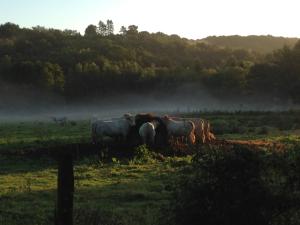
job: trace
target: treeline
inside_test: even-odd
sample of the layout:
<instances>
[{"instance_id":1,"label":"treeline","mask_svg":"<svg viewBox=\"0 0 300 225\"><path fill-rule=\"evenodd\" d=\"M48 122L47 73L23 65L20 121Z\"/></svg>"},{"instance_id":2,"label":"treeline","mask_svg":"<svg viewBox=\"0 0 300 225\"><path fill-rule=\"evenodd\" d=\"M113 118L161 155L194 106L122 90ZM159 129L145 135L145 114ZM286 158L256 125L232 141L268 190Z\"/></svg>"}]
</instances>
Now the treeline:
<instances>
[{"instance_id":1,"label":"treeline","mask_svg":"<svg viewBox=\"0 0 300 225\"><path fill-rule=\"evenodd\" d=\"M113 21L108 20L104 22L100 21L98 25L89 25L86 29L84 35L72 30L63 30L47 29L43 27L21 28L17 24L8 23L0 25L0 83L7 83L16 85L20 88L42 90L57 93L72 101L88 97L93 97L97 98L125 93L152 93L159 90L169 94L184 84L192 84L200 89L206 89L213 95L220 98L262 95L278 99L289 99L299 103L300 77L300 42L292 48L286 47L266 56L256 52L243 49L235 49L225 48L189 40L175 35L168 35L161 33L151 33L144 31L139 31L137 26L122 27L119 33L114 31Z\"/></svg>"},{"instance_id":2,"label":"treeline","mask_svg":"<svg viewBox=\"0 0 300 225\"><path fill-rule=\"evenodd\" d=\"M283 47L283 46L287 46L291 47L295 45L298 40L299 42L299 38L276 37L269 35L263 35L259 36L255 35L243 36L236 35L232 35L230 36L210 36L200 40L197 41L201 42L205 42L204 43L218 46L236 49L240 49L241 48L256 51L262 53L270 53L275 50L277 50Z\"/></svg>"}]
</instances>

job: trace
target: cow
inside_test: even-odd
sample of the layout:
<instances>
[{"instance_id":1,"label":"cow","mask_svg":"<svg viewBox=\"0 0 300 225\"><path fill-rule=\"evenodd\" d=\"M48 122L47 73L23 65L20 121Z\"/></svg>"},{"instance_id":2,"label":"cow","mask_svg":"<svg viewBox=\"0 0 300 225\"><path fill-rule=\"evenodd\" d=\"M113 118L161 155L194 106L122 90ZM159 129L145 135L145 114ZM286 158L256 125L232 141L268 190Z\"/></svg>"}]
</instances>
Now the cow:
<instances>
[{"instance_id":1,"label":"cow","mask_svg":"<svg viewBox=\"0 0 300 225\"><path fill-rule=\"evenodd\" d=\"M196 143L201 144L209 143L210 142L216 139L213 133L211 133L210 128L210 122L206 120L199 118L181 118L173 117L174 120L181 121L185 121L189 120L193 122L195 125L195 133Z\"/></svg>"},{"instance_id":2,"label":"cow","mask_svg":"<svg viewBox=\"0 0 300 225\"><path fill-rule=\"evenodd\" d=\"M148 113L140 113L135 116L136 132L138 133L140 128L144 123L156 121L155 136L155 140L154 142L156 147L164 147L168 144L167 140L168 140L167 134L167 130L166 126L161 117L153 115L154 114ZM144 141L142 140L141 140L142 142Z\"/></svg>"},{"instance_id":3,"label":"cow","mask_svg":"<svg viewBox=\"0 0 300 225\"><path fill-rule=\"evenodd\" d=\"M139 129L144 123L153 121L154 120L159 120L160 118L156 116L151 113L140 113L135 116L135 124L138 129Z\"/></svg>"},{"instance_id":4,"label":"cow","mask_svg":"<svg viewBox=\"0 0 300 225\"><path fill-rule=\"evenodd\" d=\"M97 143L97 139L100 139L101 144L103 141L104 137L109 137L115 140L126 140L127 137L130 129L135 125L135 121L133 116L132 115L127 113L128 114L124 114L122 118L120 118L112 120L97 120L93 122L92 123L91 128L92 126L92 141L93 143Z\"/></svg>"},{"instance_id":5,"label":"cow","mask_svg":"<svg viewBox=\"0 0 300 225\"><path fill-rule=\"evenodd\" d=\"M210 122L207 120L200 119L194 118L188 118L191 120L195 123L195 130L196 142L203 144L208 143L216 139L213 133L211 133L210 128Z\"/></svg>"},{"instance_id":6,"label":"cow","mask_svg":"<svg viewBox=\"0 0 300 225\"><path fill-rule=\"evenodd\" d=\"M195 124L190 120L185 120L179 121L175 120L170 117L166 115L166 116L163 117L163 120L166 126L168 134L168 138L172 137L175 138L184 138L187 143L188 141L188 144L194 144L195 142L195 133L194 135L195 128Z\"/></svg>"},{"instance_id":7,"label":"cow","mask_svg":"<svg viewBox=\"0 0 300 225\"><path fill-rule=\"evenodd\" d=\"M159 125L159 122L154 120L155 121L149 122L147 122L141 125L141 127L139 129L139 134L142 139L143 144L146 144L150 146L153 146L155 143L156 130Z\"/></svg>"}]
</instances>

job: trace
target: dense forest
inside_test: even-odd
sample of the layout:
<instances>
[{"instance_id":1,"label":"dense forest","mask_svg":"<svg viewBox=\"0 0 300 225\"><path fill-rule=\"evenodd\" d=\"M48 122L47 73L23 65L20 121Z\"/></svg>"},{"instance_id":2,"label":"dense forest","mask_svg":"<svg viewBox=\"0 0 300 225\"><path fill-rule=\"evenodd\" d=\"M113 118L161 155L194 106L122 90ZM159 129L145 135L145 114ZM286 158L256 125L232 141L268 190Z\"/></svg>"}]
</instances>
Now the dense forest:
<instances>
[{"instance_id":1,"label":"dense forest","mask_svg":"<svg viewBox=\"0 0 300 225\"><path fill-rule=\"evenodd\" d=\"M1 93L5 92L4 87L13 86L21 90L37 90L44 93L54 93L71 102L86 98L93 99L120 95L125 93L138 94L160 93L173 94L184 84L192 84L193 88L206 90L211 95L219 99L243 97L248 98L264 97L276 101L289 101L295 103L300 103L300 40L293 46L282 46L286 43L292 44L289 39L270 37L279 49L267 54L255 50L265 47L266 38L257 36L251 41L247 38L239 37L239 41L235 38L231 40L237 44L231 48L221 46L215 41L206 42L190 40L174 35L167 35L163 33L150 33L146 31L139 31L137 26L133 25L126 27L122 26L119 32L114 31L114 22L108 19L105 23L101 21L96 25L88 25L83 35L73 30L63 30L50 29L38 26L31 28L20 28L17 24L7 23L0 25L0 79ZM257 47L250 49L249 45L255 40ZM221 37L217 39L226 43L228 38Z\"/></svg>"}]
</instances>

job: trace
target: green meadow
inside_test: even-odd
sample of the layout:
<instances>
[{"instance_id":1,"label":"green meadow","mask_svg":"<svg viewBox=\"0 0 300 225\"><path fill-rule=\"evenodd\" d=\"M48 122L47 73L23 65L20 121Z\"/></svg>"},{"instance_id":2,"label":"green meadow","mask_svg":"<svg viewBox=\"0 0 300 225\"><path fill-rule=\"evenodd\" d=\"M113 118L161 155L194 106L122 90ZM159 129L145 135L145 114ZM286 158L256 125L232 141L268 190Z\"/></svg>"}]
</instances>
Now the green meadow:
<instances>
[{"instance_id":1,"label":"green meadow","mask_svg":"<svg viewBox=\"0 0 300 225\"><path fill-rule=\"evenodd\" d=\"M145 146L141 146L134 149L120 148L113 152L127 152L131 154L110 154L108 149L100 149L94 154L81 154L75 157L74 164L75 185L74 202L74 218L75 224L95 224L94 220L106 224L161 224L161 219L168 210L168 206L173 198L173 188L181 178L190 175L193 155L181 154L170 154L162 156L159 152L153 152ZM87 144L86 151L89 152L90 132L90 121L69 121L65 127L54 123L38 122L28 122L0 123L0 224L53 224L56 200L57 176L57 161L55 155L41 153L34 155L35 150L51 148L72 144ZM299 125L300 112L247 112L229 113L219 112L203 113L197 112L181 115L187 117L203 117L211 122L212 130L218 139L235 140L252 140L279 143L290 147L299 144L300 140Z\"/></svg>"}]
</instances>

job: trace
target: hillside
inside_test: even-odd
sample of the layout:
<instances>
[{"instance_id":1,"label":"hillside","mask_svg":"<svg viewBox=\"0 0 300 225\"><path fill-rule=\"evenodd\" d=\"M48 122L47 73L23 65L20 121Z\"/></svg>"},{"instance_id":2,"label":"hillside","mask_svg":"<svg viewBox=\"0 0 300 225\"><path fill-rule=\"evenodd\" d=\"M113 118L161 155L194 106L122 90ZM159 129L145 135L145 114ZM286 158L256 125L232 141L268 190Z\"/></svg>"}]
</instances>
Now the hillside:
<instances>
[{"instance_id":1,"label":"hillside","mask_svg":"<svg viewBox=\"0 0 300 225\"><path fill-rule=\"evenodd\" d=\"M116 35L112 29L104 29L91 24L86 28L84 36L73 30L63 30L47 29L43 27L21 28L17 24L7 23L0 26L0 95L5 97L0 98L0 109L6 109L15 105L23 105L39 98L41 102L45 103L45 99L53 99L47 96L59 96L64 101L72 102L84 100L96 100L127 95L147 96L151 95L160 99L164 96L179 98L188 99L192 103L192 98L199 102L199 97L210 96L223 100L227 99L254 98L258 96L267 100L300 103L300 70L299 66L300 58L300 41L294 46L290 48L283 48L284 44L292 45L297 39L279 38L269 36L227 37L210 37L197 44L175 35L169 35L162 33L151 33L144 31L139 31L137 26L131 24ZM278 48L276 52L269 52L271 56L259 52L265 52ZM108 21L106 27L111 27L112 21ZM220 46L231 44L227 49Z\"/></svg>"},{"instance_id":2,"label":"hillside","mask_svg":"<svg viewBox=\"0 0 300 225\"><path fill-rule=\"evenodd\" d=\"M292 47L296 44L295 43L300 39L298 38L277 37L269 35L265 36L259 36L255 35L245 36L234 35L232 36L210 36L200 40L200 42L203 42L207 44L214 45L221 47L226 47L235 49L239 48L251 50L256 51L262 53L269 53L277 49L279 49L286 45Z\"/></svg>"}]
</instances>

